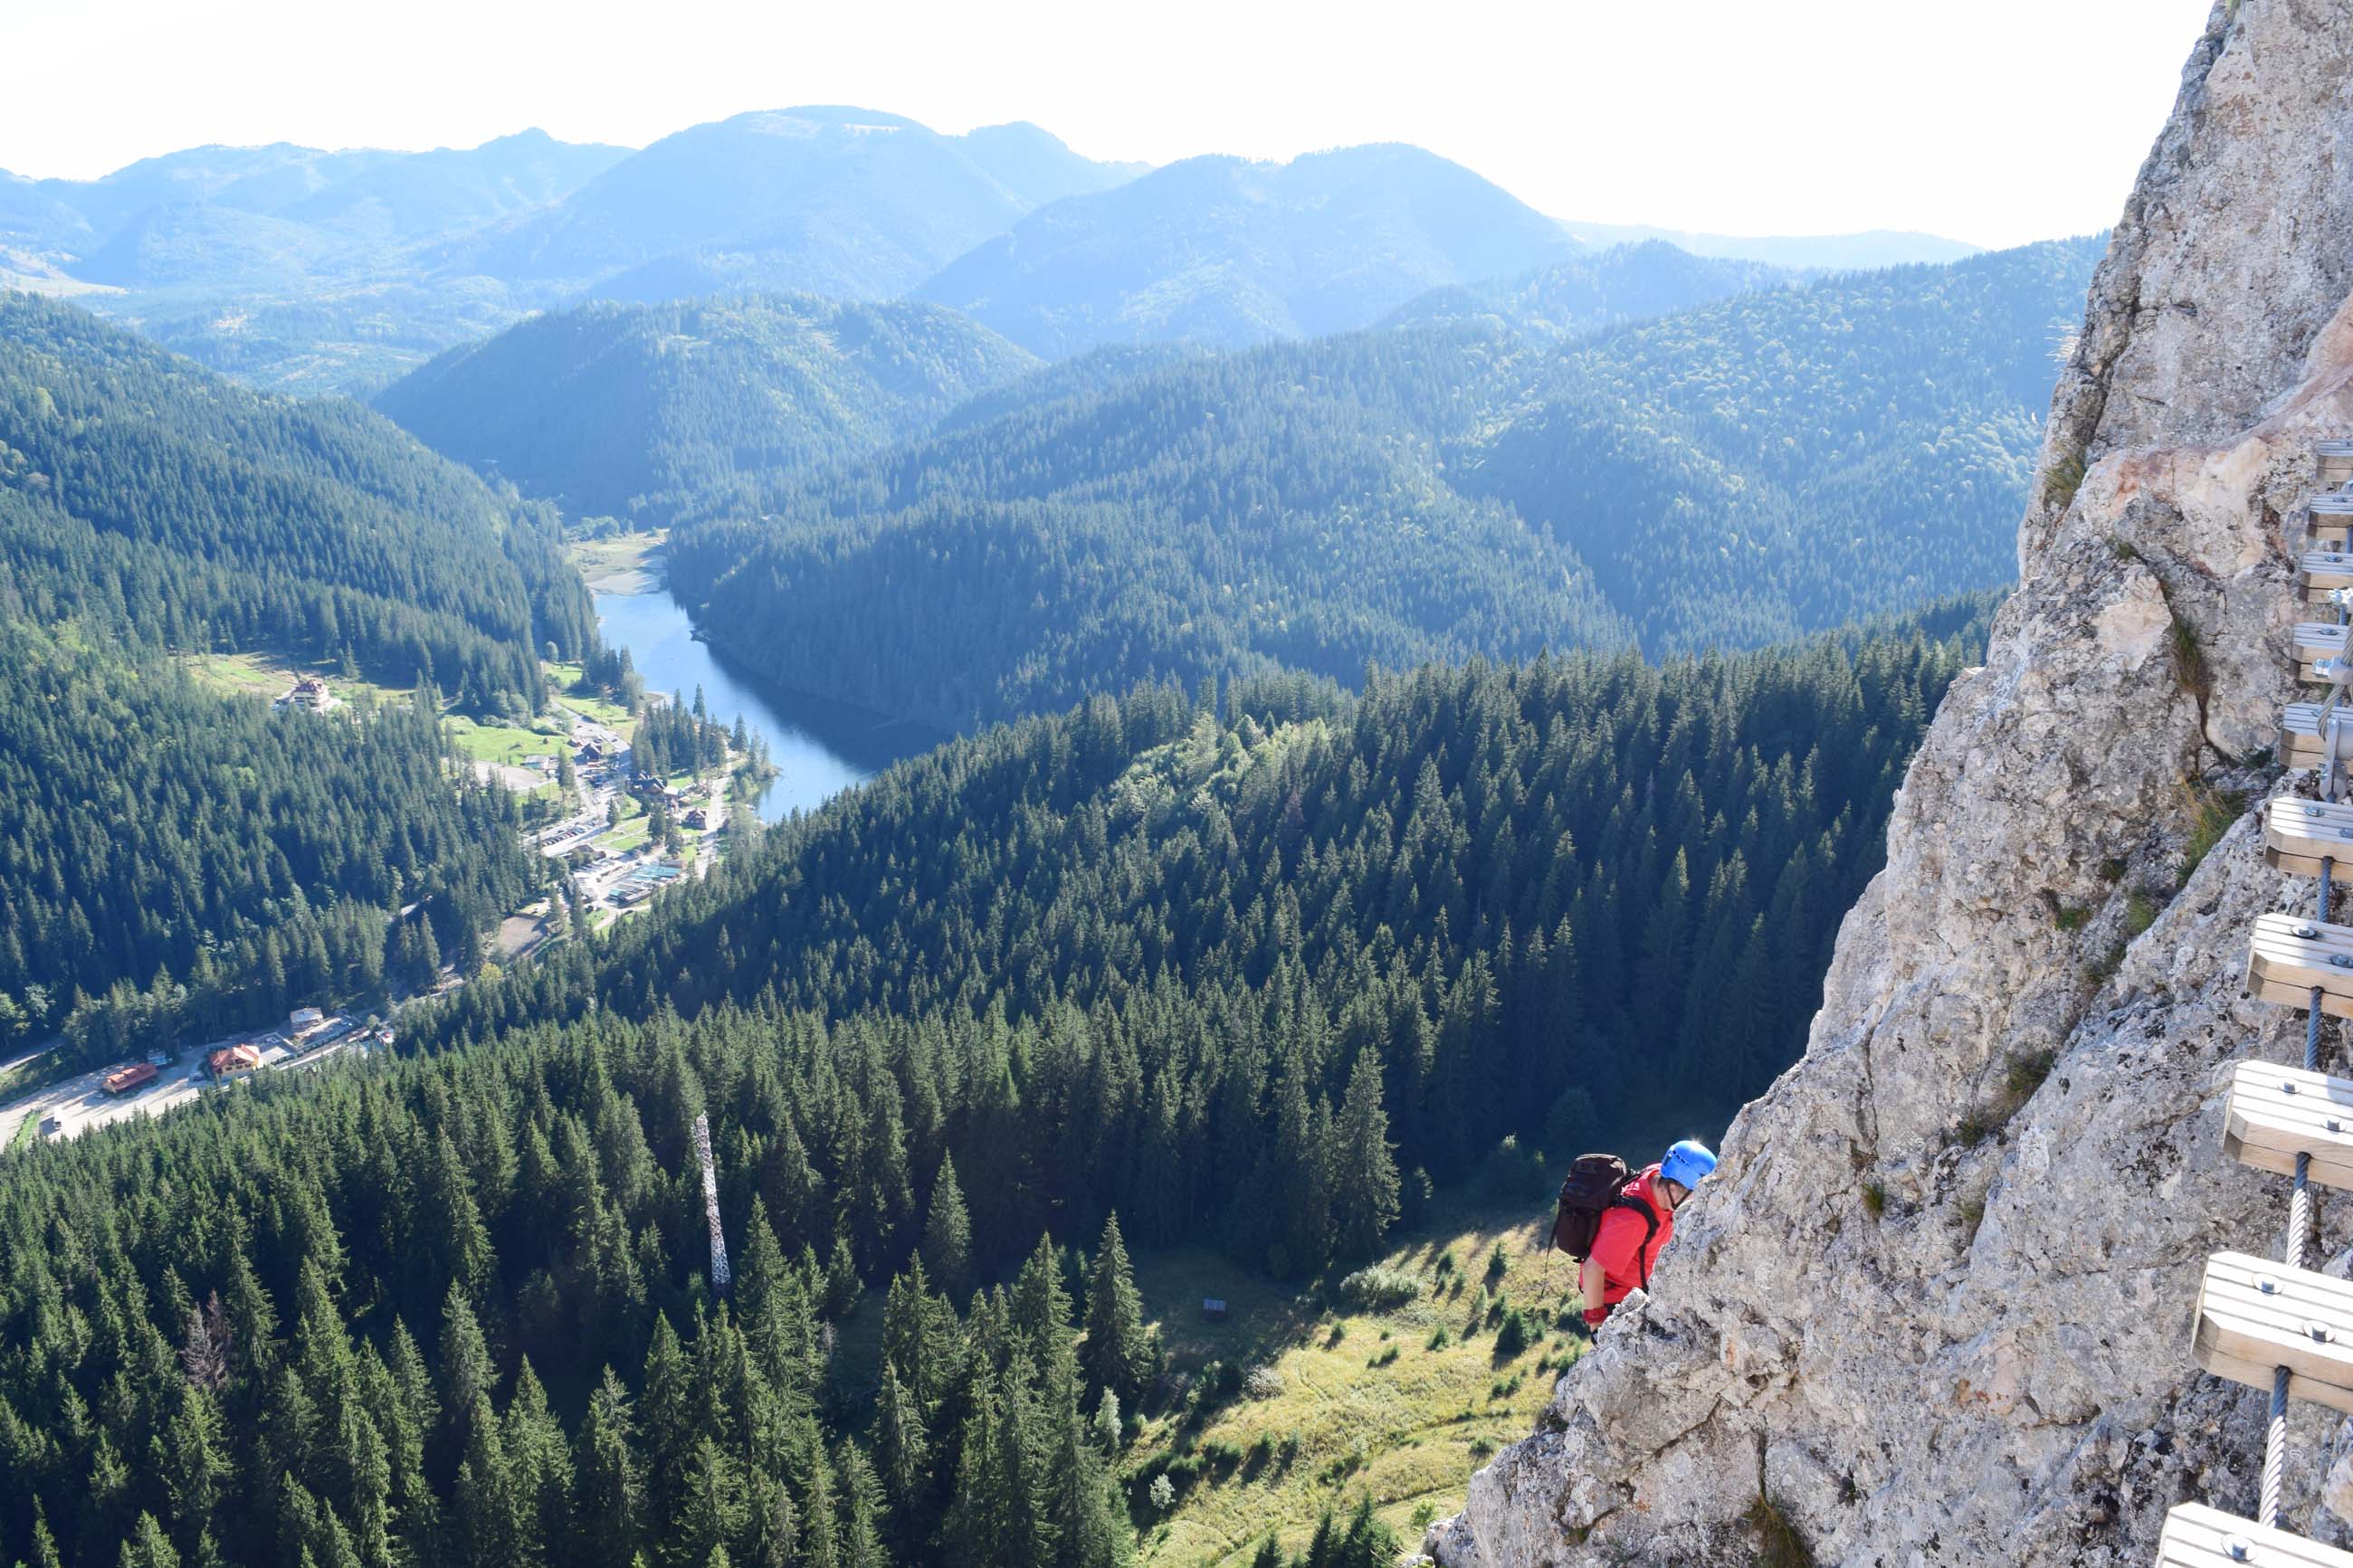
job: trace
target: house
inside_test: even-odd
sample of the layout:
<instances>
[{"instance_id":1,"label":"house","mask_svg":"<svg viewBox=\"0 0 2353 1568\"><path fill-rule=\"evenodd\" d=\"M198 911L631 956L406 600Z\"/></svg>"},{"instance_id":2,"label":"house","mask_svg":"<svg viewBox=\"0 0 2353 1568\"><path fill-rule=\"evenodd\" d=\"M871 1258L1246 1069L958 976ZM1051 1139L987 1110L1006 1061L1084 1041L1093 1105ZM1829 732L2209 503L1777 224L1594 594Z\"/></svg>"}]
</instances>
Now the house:
<instances>
[{"instance_id":1,"label":"house","mask_svg":"<svg viewBox=\"0 0 2353 1568\"><path fill-rule=\"evenodd\" d=\"M708 814L702 808L694 808L685 812L681 824L689 829L702 830L708 826Z\"/></svg>"},{"instance_id":2,"label":"house","mask_svg":"<svg viewBox=\"0 0 2353 1568\"><path fill-rule=\"evenodd\" d=\"M584 744L578 752L576 760L579 763L586 764L598 763L603 757L602 749L596 743L592 742Z\"/></svg>"},{"instance_id":3,"label":"house","mask_svg":"<svg viewBox=\"0 0 2353 1568\"><path fill-rule=\"evenodd\" d=\"M1228 1315L1228 1303L1224 1299L1205 1298L1202 1302L1202 1310L1204 1318L1210 1321L1224 1321Z\"/></svg>"},{"instance_id":4,"label":"house","mask_svg":"<svg viewBox=\"0 0 2353 1568\"><path fill-rule=\"evenodd\" d=\"M308 1031L318 1028L324 1021L322 1011L316 1007L301 1007L293 1010L290 1015L290 1031L298 1037Z\"/></svg>"},{"instance_id":5,"label":"house","mask_svg":"<svg viewBox=\"0 0 2353 1568\"><path fill-rule=\"evenodd\" d=\"M106 1073L101 1079L103 1088L109 1094L122 1095L147 1083L158 1076L157 1068L153 1063L143 1060L119 1067Z\"/></svg>"},{"instance_id":6,"label":"house","mask_svg":"<svg viewBox=\"0 0 2353 1568\"><path fill-rule=\"evenodd\" d=\"M315 710L323 710L330 705L332 699L328 686L322 679L316 676L306 676L298 679L289 696L288 701L306 704Z\"/></svg>"},{"instance_id":7,"label":"house","mask_svg":"<svg viewBox=\"0 0 2353 1568\"><path fill-rule=\"evenodd\" d=\"M260 1051L257 1046L248 1043L214 1050L207 1058L207 1069L215 1079L225 1079L236 1074L257 1070L260 1065Z\"/></svg>"}]
</instances>

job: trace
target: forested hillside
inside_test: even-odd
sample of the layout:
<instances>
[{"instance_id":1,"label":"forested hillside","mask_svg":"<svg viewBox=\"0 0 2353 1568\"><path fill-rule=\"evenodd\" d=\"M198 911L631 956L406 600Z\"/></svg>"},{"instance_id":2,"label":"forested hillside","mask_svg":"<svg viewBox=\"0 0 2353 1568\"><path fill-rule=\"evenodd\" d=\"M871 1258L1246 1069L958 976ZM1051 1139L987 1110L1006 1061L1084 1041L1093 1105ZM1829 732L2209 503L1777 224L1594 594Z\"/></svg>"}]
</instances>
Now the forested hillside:
<instances>
[{"instance_id":1,"label":"forested hillside","mask_svg":"<svg viewBox=\"0 0 2353 1568\"><path fill-rule=\"evenodd\" d=\"M1875 866L1892 787L1939 693L1982 632L1960 606L1921 629L1662 668L1602 655L1385 677L1359 700L1297 677L1237 688L1219 708L1163 686L954 742L792 824L628 931L461 992L403 1037L426 1058L257 1092L30 1156L0 1191L0 1235L20 1263L0 1284L0 1553L69 1565L177 1562L713 1563L1116 1563L1130 1525L1110 1490L1127 1414L1157 1399L1121 1242L1214 1235L1257 1268L1294 1277L1372 1252L1400 1209L1484 1157L1503 1134L1572 1143L1638 1105L1707 1128L1794 1052L1838 916ZM714 1300L689 1133L709 1114L737 1283ZM855 1376L831 1326L887 1279L877 1370ZM1394 1546L1370 1521L1332 1532L1339 1562L1374 1568Z\"/></svg>"},{"instance_id":2,"label":"forested hillside","mask_svg":"<svg viewBox=\"0 0 2353 1568\"><path fill-rule=\"evenodd\" d=\"M289 1007L430 988L445 953L470 973L500 916L546 880L542 858L522 847L515 797L456 773L433 715L405 702L362 717L273 711L260 700L223 700L163 658L74 646L91 627L0 625L0 1046L18 1045L55 1023L65 1026L71 1058L88 1065L283 1016Z\"/></svg>"},{"instance_id":3,"label":"forested hillside","mask_svg":"<svg viewBox=\"0 0 2353 1568\"><path fill-rule=\"evenodd\" d=\"M703 605L702 626L758 669L825 694L952 728L1062 706L1131 680L1298 669L1353 681L1369 658L1393 667L1482 653L1527 658L1547 645L1623 644L1630 635L1571 554L1502 506L1466 497L1449 486L1431 432L1464 419L1465 388L1491 384L1515 345L1467 331L1356 335L1314 345L1194 359L839 469L763 500L764 521L736 512L674 532L669 556L672 585Z\"/></svg>"},{"instance_id":4,"label":"forested hillside","mask_svg":"<svg viewBox=\"0 0 2353 1568\"><path fill-rule=\"evenodd\" d=\"M827 462L860 456L920 433L962 400L1020 375L1037 364L1033 356L954 313L931 306L845 304L802 296L754 296L649 306L594 305L535 317L491 340L450 350L376 396L374 405L438 451L560 502L571 515L613 515L642 527L667 523L681 506L750 508L759 495Z\"/></svg>"},{"instance_id":5,"label":"forested hillside","mask_svg":"<svg viewBox=\"0 0 2353 1568\"><path fill-rule=\"evenodd\" d=\"M2051 359L2105 241L2097 237L2026 247L1955 263L1847 275L1806 289L1770 289L1630 327L1569 349L1547 368L1540 401L1499 435L1456 450L1455 482L1467 492L1499 499L1573 550L1651 648L1764 642L2007 579L2015 569L2015 524L2039 447Z\"/></svg>"},{"instance_id":6,"label":"forested hillside","mask_svg":"<svg viewBox=\"0 0 2353 1568\"><path fill-rule=\"evenodd\" d=\"M1656 240L1569 258L1531 273L1437 289L1409 301L1385 318L1383 326L1406 326L1451 321L1495 321L1542 341L1580 337L1624 323L1686 310L1715 300L1796 280L1799 275L1788 269L1751 261L1702 258Z\"/></svg>"},{"instance_id":7,"label":"forested hillside","mask_svg":"<svg viewBox=\"0 0 2353 1568\"><path fill-rule=\"evenodd\" d=\"M1016 342L1051 358L1103 344L1169 342L1228 348L1362 328L1430 288L1522 273L1577 248L1559 226L1470 171L1417 147L1391 144L1338 149L1271 164L1223 156L1187 159L1105 191L1047 205L938 270L913 296L962 310Z\"/></svg>"},{"instance_id":8,"label":"forested hillside","mask_svg":"<svg viewBox=\"0 0 2353 1568\"><path fill-rule=\"evenodd\" d=\"M131 635L180 647L272 646L322 659L350 656L360 670L405 686L420 671L476 705L521 700L535 710L546 695L537 656L544 645L575 658L593 639L593 610L550 515L501 504L470 474L426 451L388 422L342 401L296 401L250 393L68 306L21 294L0 294L0 568L7 614L50 621L72 615L119 623Z\"/></svg>"},{"instance_id":9,"label":"forested hillside","mask_svg":"<svg viewBox=\"0 0 2353 1568\"><path fill-rule=\"evenodd\" d=\"M949 728L1050 709L1130 682L1293 668L1356 683L1365 667L1635 642L1650 652L1759 645L2002 582L2011 569L2011 529L2038 445L2051 326L2079 300L2097 243L2078 241L1745 294L1556 347L1503 314L1180 361L1089 356L990 395L933 438L743 501L719 502L672 536L670 574L711 636L772 677Z\"/></svg>"},{"instance_id":10,"label":"forested hillside","mask_svg":"<svg viewBox=\"0 0 2353 1568\"><path fill-rule=\"evenodd\" d=\"M432 984L443 953L470 971L499 916L545 879L543 862L520 847L514 801L459 782L429 702L440 687L475 713L534 711L546 696L541 652L580 656L595 647L589 600L544 510L512 508L379 418L347 405L299 403L251 394L65 306L0 294L0 1044L64 1027L72 1058L85 1061L280 1016L288 1005L374 997ZM257 649L404 689L422 679L427 710L399 704L364 717L272 711L259 699L225 700L182 673L181 655Z\"/></svg>"}]
</instances>

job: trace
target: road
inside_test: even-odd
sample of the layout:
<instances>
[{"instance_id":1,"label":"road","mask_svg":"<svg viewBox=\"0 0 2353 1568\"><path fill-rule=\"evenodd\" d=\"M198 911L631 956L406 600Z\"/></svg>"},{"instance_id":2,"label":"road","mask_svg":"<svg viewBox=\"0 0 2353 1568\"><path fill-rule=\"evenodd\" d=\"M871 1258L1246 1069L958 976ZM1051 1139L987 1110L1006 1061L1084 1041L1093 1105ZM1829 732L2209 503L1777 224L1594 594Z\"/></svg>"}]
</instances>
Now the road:
<instances>
[{"instance_id":1,"label":"road","mask_svg":"<svg viewBox=\"0 0 2353 1568\"><path fill-rule=\"evenodd\" d=\"M61 1124L55 1139L69 1139L90 1130L141 1115L155 1115L192 1100L211 1085L202 1068L211 1051L241 1043L260 1045L262 1070L313 1065L343 1053L366 1049L358 1032L298 1055L282 1035L248 1032L192 1047L142 1088L119 1096L107 1093L100 1079L116 1063L53 1085L0 1109L0 1152L9 1147L24 1121L55 1115Z\"/></svg>"}]
</instances>

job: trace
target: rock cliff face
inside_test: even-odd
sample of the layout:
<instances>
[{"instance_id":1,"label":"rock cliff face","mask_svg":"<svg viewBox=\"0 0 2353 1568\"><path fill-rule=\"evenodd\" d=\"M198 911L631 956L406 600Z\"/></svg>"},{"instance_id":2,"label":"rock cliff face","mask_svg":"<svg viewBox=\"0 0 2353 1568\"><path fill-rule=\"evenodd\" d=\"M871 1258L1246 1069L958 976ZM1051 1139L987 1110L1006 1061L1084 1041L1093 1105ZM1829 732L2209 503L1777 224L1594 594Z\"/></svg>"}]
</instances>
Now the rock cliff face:
<instances>
[{"instance_id":1,"label":"rock cliff face","mask_svg":"<svg viewBox=\"0 0 2353 1568\"><path fill-rule=\"evenodd\" d=\"M2277 1251L2287 1185L2224 1161L2219 1108L2232 1060L2297 1058L2303 1016L2242 995L2249 928L2262 910L2306 906L2309 885L2266 870L2251 805L2312 780L2271 765L2280 707L2295 697L2286 647L2314 439L2353 435L2353 16L2343 0L2228 0L2217 5L2092 288L2083 330L2055 394L2040 492L2021 530L2021 587L1998 616L1986 666L1954 685L1908 777L1890 828L1888 866L1845 922L1806 1056L1731 1129L1722 1173L1686 1211L1644 1310L1617 1317L1559 1385L1540 1429L1474 1477L1465 1514L1433 1528L1429 1547L1451 1568L1752 1562L1764 1527L1786 1521L1821 1564L2145 1564L2168 1507L2188 1499L2253 1512L2264 1398L2198 1374L2188 1348L2201 1260L2219 1247ZM2343 1528L2316 1507L2331 1424L2301 1406L2289 1495L2297 1527L2328 1537ZM2323 1197L2323 1257L2346 1245L2348 1204ZM2341 1024L2329 1025L2329 1062L2342 1069Z\"/></svg>"}]
</instances>

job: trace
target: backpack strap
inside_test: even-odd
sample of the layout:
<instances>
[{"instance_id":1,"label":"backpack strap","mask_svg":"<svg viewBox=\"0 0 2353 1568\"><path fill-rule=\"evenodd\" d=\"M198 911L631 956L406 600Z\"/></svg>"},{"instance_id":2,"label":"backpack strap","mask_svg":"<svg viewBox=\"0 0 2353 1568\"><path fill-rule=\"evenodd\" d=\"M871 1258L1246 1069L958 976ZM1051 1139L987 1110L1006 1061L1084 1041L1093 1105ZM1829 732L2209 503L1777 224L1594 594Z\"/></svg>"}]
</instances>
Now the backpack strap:
<instances>
[{"instance_id":1,"label":"backpack strap","mask_svg":"<svg viewBox=\"0 0 2353 1568\"><path fill-rule=\"evenodd\" d=\"M1650 1266L1649 1248L1658 1231L1659 1220L1655 1211L1648 1202L1630 1193L1622 1193L1613 1199L1609 1206L1626 1208L1641 1215L1647 1226L1644 1241L1637 1250L1637 1259L1641 1273L1641 1288L1648 1293Z\"/></svg>"}]
</instances>

